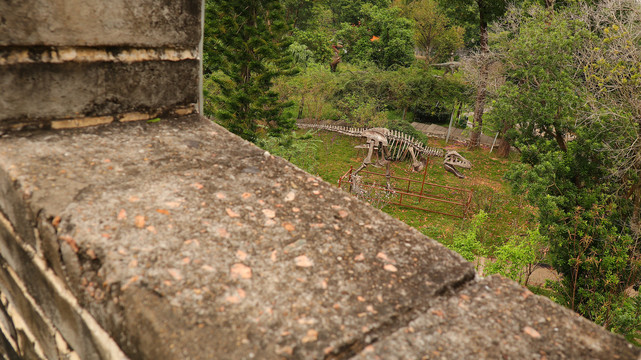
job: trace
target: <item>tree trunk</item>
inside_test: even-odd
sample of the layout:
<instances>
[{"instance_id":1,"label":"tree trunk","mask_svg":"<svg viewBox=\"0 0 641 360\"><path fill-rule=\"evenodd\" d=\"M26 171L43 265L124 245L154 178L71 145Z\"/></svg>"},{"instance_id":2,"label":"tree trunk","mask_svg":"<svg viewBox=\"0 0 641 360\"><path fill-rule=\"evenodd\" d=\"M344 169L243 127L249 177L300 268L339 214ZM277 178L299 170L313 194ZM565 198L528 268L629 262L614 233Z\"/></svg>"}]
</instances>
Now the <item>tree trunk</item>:
<instances>
[{"instance_id":1,"label":"tree trunk","mask_svg":"<svg viewBox=\"0 0 641 360\"><path fill-rule=\"evenodd\" d=\"M501 130L500 133L501 138L500 141L499 146L497 150L497 154L499 157L506 158L510 155L511 146L510 142L506 139L506 135L512 126L508 124L505 124Z\"/></svg>"},{"instance_id":2,"label":"tree trunk","mask_svg":"<svg viewBox=\"0 0 641 360\"><path fill-rule=\"evenodd\" d=\"M497 150L497 154L499 157L506 158L510 155L511 145L509 141L508 141L504 138L503 137L500 141L499 146Z\"/></svg>"},{"instance_id":3,"label":"tree trunk","mask_svg":"<svg viewBox=\"0 0 641 360\"><path fill-rule=\"evenodd\" d=\"M567 152L567 147L565 139L564 134L559 131L555 129L554 136L556 141L559 146L559 147L563 152Z\"/></svg>"},{"instance_id":4,"label":"tree trunk","mask_svg":"<svg viewBox=\"0 0 641 360\"><path fill-rule=\"evenodd\" d=\"M301 102L299 107L298 116L297 114L297 119L301 119L303 114L303 110L305 105L305 94L302 94L301 97Z\"/></svg>"},{"instance_id":5,"label":"tree trunk","mask_svg":"<svg viewBox=\"0 0 641 360\"><path fill-rule=\"evenodd\" d=\"M487 90L488 68L488 63L487 59L489 52L488 37L487 22L483 8L479 5L480 19L480 48L481 52L480 61L479 82L478 82L472 133L470 139L469 148L474 149L480 147L480 138L482 127L482 119L486 97Z\"/></svg>"}]
</instances>

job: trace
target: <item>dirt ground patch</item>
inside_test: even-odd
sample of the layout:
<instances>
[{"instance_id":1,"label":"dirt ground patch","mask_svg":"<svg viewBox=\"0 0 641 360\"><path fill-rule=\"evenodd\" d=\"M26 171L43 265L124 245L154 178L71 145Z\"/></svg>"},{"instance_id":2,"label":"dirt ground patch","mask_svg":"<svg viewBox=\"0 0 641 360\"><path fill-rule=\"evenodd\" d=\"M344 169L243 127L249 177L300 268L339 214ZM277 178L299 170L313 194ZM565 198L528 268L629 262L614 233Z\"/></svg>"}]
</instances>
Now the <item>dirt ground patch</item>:
<instances>
[{"instance_id":1,"label":"dirt ground patch","mask_svg":"<svg viewBox=\"0 0 641 360\"><path fill-rule=\"evenodd\" d=\"M544 286L547 279L548 280L559 281L561 278L560 274L554 270L549 268L539 267L534 270L534 271L529 278L528 284L536 286Z\"/></svg>"},{"instance_id":2,"label":"dirt ground patch","mask_svg":"<svg viewBox=\"0 0 641 360\"><path fill-rule=\"evenodd\" d=\"M470 177L470 181L472 185L481 185L489 187L492 189L496 191L502 191L503 189L503 184L501 184L501 182L484 178L480 178Z\"/></svg>"}]
</instances>

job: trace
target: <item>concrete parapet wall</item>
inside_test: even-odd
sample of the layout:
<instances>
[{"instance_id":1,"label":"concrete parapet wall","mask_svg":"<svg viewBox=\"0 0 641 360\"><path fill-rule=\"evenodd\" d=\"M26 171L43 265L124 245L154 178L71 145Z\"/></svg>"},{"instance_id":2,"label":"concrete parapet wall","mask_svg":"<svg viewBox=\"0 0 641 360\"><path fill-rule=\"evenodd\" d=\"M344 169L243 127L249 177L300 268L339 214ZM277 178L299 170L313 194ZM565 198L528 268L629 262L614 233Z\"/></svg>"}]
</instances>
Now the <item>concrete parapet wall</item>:
<instances>
[{"instance_id":1,"label":"concrete parapet wall","mask_svg":"<svg viewBox=\"0 0 641 360\"><path fill-rule=\"evenodd\" d=\"M44 124L51 124L55 127L56 121L78 118L105 118L101 123L120 120L130 113L140 113L149 114L148 118L154 114L179 108L193 107L198 95L197 81L185 82L184 79L197 79L199 66L197 60L183 60L179 61L146 61L131 63L109 62L71 62L58 64L44 63L5 65L5 70L2 74L2 93L0 103L5 111L0 120L0 124L14 128L20 126Z\"/></svg>"},{"instance_id":2,"label":"concrete parapet wall","mask_svg":"<svg viewBox=\"0 0 641 360\"><path fill-rule=\"evenodd\" d=\"M119 46L145 48L157 48L166 47L186 49L197 49L200 40L201 0L174 0L170 1L142 0L131 1L125 0L23 0L0 2L0 46L6 47L15 46L19 47L48 46Z\"/></svg>"},{"instance_id":3,"label":"concrete parapet wall","mask_svg":"<svg viewBox=\"0 0 641 360\"><path fill-rule=\"evenodd\" d=\"M157 2L151 0L123 1L28 0L19 2L12 1L0 3L0 132L28 128L61 128L96 125L113 122L150 119L156 117L196 112L199 100L199 86L200 58L198 51L201 35L201 1L191 0Z\"/></svg>"},{"instance_id":4,"label":"concrete parapet wall","mask_svg":"<svg viewBox=\"0 0 641 360\"><path fill-rule=\"evenodd\" d=\"M637 359L640 350L591 323L509 281L496 278L476 281L472 265L431 239L344 192L251 145L205 119L194 116L151 123L125 123L85 129L15 133L0 138L0 188L7 199L0 202L0 291L4 312L0 311L0 330L14 355L26 358L137 359L260 359L437 358L457 358L459 354L474 354L475 358L526 357L611 359L614 352L622 359Z\"/></svg>"}]
</instances>

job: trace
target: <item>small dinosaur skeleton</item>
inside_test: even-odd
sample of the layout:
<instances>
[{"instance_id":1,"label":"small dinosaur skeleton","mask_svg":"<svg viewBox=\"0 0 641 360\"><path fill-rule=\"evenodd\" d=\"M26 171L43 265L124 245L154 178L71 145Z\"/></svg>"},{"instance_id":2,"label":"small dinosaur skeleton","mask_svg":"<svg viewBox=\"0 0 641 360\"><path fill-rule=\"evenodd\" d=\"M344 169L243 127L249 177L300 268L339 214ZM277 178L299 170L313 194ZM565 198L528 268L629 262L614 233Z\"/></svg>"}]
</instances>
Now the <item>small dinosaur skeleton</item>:
<instances>
[{"instance_id":1,"label":"small dinosaur skeleton","mask_svg":"<svg viewBox=\"0 0 641 360\"><path fill-rule=\"evenodd\" d=\"M359 172L372 163L372 156L375 150L382 154L378 159L375 165L380 166L386 166L386 173L388 188L390 185L390 161L402 161L411 155L412 167L413 171L420 172L424 168L427 162L427 157L444 157L443 165L445 169L461 179L466 177L458 171L457 167L461 168L470 169L472 165L468 160L455 151L445 151L442 149L425 146L409 135L394 130L390 130L386 128L358 128L316 124L306 124L300 123L299 127L325 130L339 133L350 136L359 137L365 137L366 143L355 148L368 148L368 153L361 165L351 176L356 176ZM424 155L426 160L421 160Z\"/></svg>"}]
</instances>

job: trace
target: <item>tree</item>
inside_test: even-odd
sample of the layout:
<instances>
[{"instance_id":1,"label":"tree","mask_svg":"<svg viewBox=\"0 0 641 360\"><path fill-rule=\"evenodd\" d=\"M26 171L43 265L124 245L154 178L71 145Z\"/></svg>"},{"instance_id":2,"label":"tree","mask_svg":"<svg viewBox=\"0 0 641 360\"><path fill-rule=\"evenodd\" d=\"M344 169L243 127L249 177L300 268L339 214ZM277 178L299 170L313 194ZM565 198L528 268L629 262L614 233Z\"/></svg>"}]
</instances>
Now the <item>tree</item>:
<instances>
[{"instance_id":1,"label":"tree","mask_svg":"<svg viewBox=\"0 0 641 360\"><path fill-rule=\"evenodd\" d=\"M575 130L575 120L584 100L579 92L582 82L582 71L576 67L575 55L578 50L583 47L588 36L580 23L569 21L540 8L533 8L531 18L523 20L522 24L509 24L517 30L509 36L504 34L504 41L497 43L497 51L504 64L506 83L499 89L490 119L502 123L503 130L511 129L513 134L503 134L518 139L517 144L527 155L529 146L537 145L537 150L542 146L567 152L567 139ZM543 145L548 140L554 141L558 147ZM502 29L506 31L507 26Z\"/></svg>"},{"instance_id":2,"label":"tree","mask_svg":"<svg viewBox=\"0 0 641 360\"><path fill-rule=\"evenodd\" d=\"M478 9L475 1L463 1L441 0L437 0L441 11L446 15L452 25L460 27L464 29L464 43L466 47L471 48L479 45L479 32Z\"/></svg>"},{"instance_id":3,"label":"tree","mask_svg":"<svg viewBox=\"0 0 641 360\"><path fill-rule=\"evenodd\" d=\"M439 7L437 1L433 0L418 0L410 3L409 5L401 6L404 15L415 21L415 33L416 45L420 48L425 51L425 60L428 64L436 60L444 60L463 46L463 35L465 31L461 26L452 26L450 20Z\"/></svg>"},{"instance_id":4,"label":"tree","mask_svg":"<svg viewBox=\"0 0 641 360\"><path fill-rule=\"evenodd\" d=\"M600 64L586 59L585 51L594 51L594 42L600 38L605 41L608 32L583 18L580 11L595 11L595 8L567 8L559 13L550 8L533 7L522 13L521 21L508 28L506 34L499 34L504 41L499 48L506 68L506 81L493 105L492 116L512 119L517 146L521 149L521 164L514 166L506 176L515 191L524 195L539 211L540 232L549 239L549 255L552 266L563 275L555 295L556 300L595 322L610 327L617 315L613 311L624 302L623 290L638 281L640 269L638 236L630 228L629 221L633 214L631 202L619 190L626 182L611 176L618 165L612 152L606 151L614 138L621 140L625 132L614 135L615 123L596 123L585 120L615 120L620 118L603 116L612 113L622 115L629 111L621 102L625 97L609 93L620 101L600 102L601 95L588 86L594 73L604 85L614 83L614 67L603 72L586 64ZM614 10L618 17L625 13Z\"/></svg>"},{"instance_id":5,"label":"tree","mask_svg":"<svg viewBox=\"0 0 641 360\"><path fill-rule=\"evenodd\" d=\"M325 66L317 63L312 63L296 76L287 78L281 78L277 83L280 93L285 95L289 98L295 100L299 104L298 118L307 118L317 120L322 120L336 117L332 113L331 105L329 99L333 97L340 85L337 74L331 73L329 69Z\"/></svg>"},{"instance_id":6,"label":"tree","mask_svg":"<svg viewBox=\"0 0 641 360\"><path fill-rule=\"evenodd\" d=\"M360 19L362 6L366 4L375 6L379 8L388 8L390 4L390 0L328 0L324 2L332 11L334 15L334 25L338 25L344 23L357 25Z\"/></svg>"},{"instance_id":7,"label":"tree","mask_svg":"<svg viewBox=\"0 0 641 360\"><path fill-rule=\"evenodd\" d=\"M305 29L310 26L310 22L313 22L314 6L314 0L280 0L285 11L285 21L294 29Z\"/></svg>"},{"instance_id":8,"label":"tree","mask_svg":"<svg viewBox=\"0 0 641 360\"><path fill-rule=\"evenodd\" d=\"M414 44L412 24L410 20L401 16L399 8L384 8L365 3L360 10L360 21L358 25L343 23L336 34L336 38L343 43L345 53L342 60L354 62L372 62L382 69L388 69L394 66L409 66L414 60Z\"/></svg>"},{"instance_id":9,"label":"tree","mask_svg":"<svg viewBox=\"0 0 641 360\"><path fill-rule=\"evenodd\" d=\"M332 25L333 14L329 7L319 2L311 2L313 4L309 14L304 18L299 21L294 22L295 27L292 32L292 40L306 46L313 54L312 60L319 63L325 63L329 62L332 56L332 51L331 46L335 44L333 40L335 29ZM298 1L305 1L305 4L310 4L305 0L286 0L294 4Z\"/></svg>"},{"instance_id":10,"label":"tree","mask_svg":"<svg viewBox=\"0 0 641 360\"><path fill-rule=\"evenodd\" d=\"M592 7L584 6L574 15L595 30L600 35L591 38L589 43L583 47L576 57L580 68L584 69L585 85L591 96L587 99L589 107L582 117L582 125L595 129L602 138L611 163L610 168L610 179L620 184L618 195L632 200L633 210L629 225L637 237L641 236L641 105L640 96L641 90L641 5L638 1L618 0L603 1Z\"/></svg>"},{"instance_id":11,"label":"tree","mask_svg":"<svg viewBox=\"0 0 641 360\"><path fill-rule=\"evenodd\" d=\"M291 61L287 48L289 44L285 36L289 30L283 19L283 11L279 0L230 0L220 1L208 0L206 4L206 12L204 46L204 66L206 74L211 75L220 88L220 94L216 99L220 105L216 114L217 120L231 131L250 141L255 141L263 128L273 134L290 132L294 125L293 119L284 116L283 109L290 104L280 101L278 94L271 90L273 79L277 76L287 74ZM217 70L223 75L218 75Z\"/></svg>"},{"instance_id":12,"label":"tree","mask_svg":"<svg viewBox=\"0 0 641 360\"><path fill-rule=\"evenodd\" d=\"M469 146L472 148L476 148L480 146L480 136L483 124L483 115L487 93L487 86L489 59L489 49L488 24L498 19L506 12L509 2L506 0L456 0L447 2L449 7L466 7L472 5L476 7L478 19L480 58L479 78L477 86L477 91L474 112L474 117L473 121L474 127L471 134Z\"/></svg>"},{"instance_id":13,"label":"tree","mask_svg":"<svg viewBox=\"0 0 641 360\"><path fill-rule=\"evenodd\" d=\"M487 255L487 249L484 248L481 241L483 225L489 215L482 210L473 217L467 230L458 232L454 234L452 242L447 245L448 248L459 253L462 257L468 261L474 261Z\"/></svg>"},{"instance_id":14,"label":"tree","mask_svg":"<svg viewBox=\"0 0 641 360\"><path fill-rule=\"evenodd\" d=\"M488 262L484 269L484 274L493 274L497 273L523 284L527 287L530 276L536 268L537 264L543 260L547 243L547 239L539 233L538 229L528 231L527 236L515 236L511 238L494 252L495 260Z\"/></svg>"}]
</instances>

